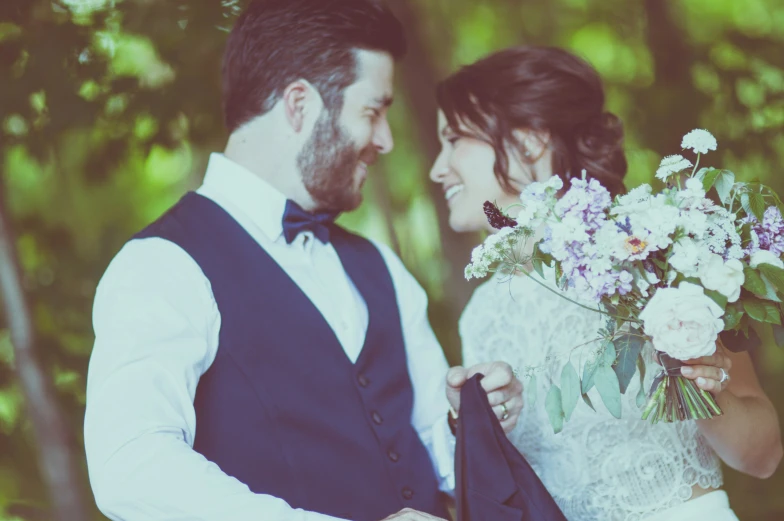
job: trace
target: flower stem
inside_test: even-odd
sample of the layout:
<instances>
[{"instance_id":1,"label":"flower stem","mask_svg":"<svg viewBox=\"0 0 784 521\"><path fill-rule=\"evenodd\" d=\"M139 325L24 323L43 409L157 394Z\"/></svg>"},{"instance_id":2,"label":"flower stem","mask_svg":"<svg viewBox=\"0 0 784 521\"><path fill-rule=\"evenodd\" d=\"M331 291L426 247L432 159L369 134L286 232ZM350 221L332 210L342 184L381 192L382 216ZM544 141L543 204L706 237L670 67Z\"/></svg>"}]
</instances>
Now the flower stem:
<instances>
[{"instance_id":1,"label":"flower stem","mask_svg":"<svg viewBox=\"0 0 784 521\"><path fill-rule=\"evenodd\" d=\"M627 322L639 323L639 321L631 317L623 317L612 314L597 308L593 308L589 306L580 303L568 297L561 292L555 290L543 282L534 277L533 275L523 268L522 264L515 264L514 268L522 273L541 286L562 298L582 308L620 320Z\"/></svg>"}]
</instances>

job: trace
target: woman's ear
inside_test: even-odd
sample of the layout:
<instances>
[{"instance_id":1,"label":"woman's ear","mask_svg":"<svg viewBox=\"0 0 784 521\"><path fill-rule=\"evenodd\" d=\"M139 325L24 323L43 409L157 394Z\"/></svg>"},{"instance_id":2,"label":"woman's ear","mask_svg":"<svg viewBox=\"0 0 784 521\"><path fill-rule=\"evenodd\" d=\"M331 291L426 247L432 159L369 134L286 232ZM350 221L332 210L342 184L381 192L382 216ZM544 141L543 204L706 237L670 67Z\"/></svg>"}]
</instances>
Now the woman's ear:
<instances>
[{"instance_id":1,"label":"woman's ear","mask_svg":"<svg viewBox=\"0 0 784 521\"><path fill-rule=\"evenodd\" d=\"M548 132L529 130L515 130L513 134L519 146L519 153L525 163L534 164L547 152L550 139L550 136Z\"/></svg>"}]
</instances>

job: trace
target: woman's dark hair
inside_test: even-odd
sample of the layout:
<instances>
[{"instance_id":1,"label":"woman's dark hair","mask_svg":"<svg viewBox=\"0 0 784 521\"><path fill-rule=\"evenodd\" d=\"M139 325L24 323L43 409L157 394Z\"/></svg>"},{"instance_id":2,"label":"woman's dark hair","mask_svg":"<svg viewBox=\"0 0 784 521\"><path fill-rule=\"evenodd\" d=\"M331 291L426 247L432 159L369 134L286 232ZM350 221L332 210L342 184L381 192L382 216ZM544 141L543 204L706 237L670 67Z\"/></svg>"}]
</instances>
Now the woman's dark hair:
<instances>
[{"instance_id":1,"label":"woman's dark hair","mask_svg":"<svg viewBox=\"0 0 784 521\"><path fill-rule=\"evenodd\" d=\"M397 60L405 54L406 44L402 25L379 0L253 0L238 19L228 38L223 60L223 99L224 119L228 130L232 132L248 121L269 111L279 100L286 86L299 79L305 79L315 86L323 98L327 109L334 115L342 109L344 89L357 81L355 50L359 49L388 52Z\"/></svg>"},{"instance_id":2,"label":"woman's dark hair","mask_svg":"<svg viewBox=\"0 0 784 521\"><path fill-rule=\"evenodd\" d=\"M456 133L466 127L472 136L486 141L494 148L496 156L494 172L502 187L509 192L518 192L510 180L507 146L522 146L513 135L515 130L530 130L549 134L549 145L553 152L553 172L564 180L579 175L583 169L614 195L624 191L623 178L628 168L623 149L623 128L619 117L604 111L605 96L600 76L587 62L562 49L532 46L511 48L493 54L459 70L438 85L437 94L438 104L444 112L449 125Z\"/></svg>"}]
</instances>

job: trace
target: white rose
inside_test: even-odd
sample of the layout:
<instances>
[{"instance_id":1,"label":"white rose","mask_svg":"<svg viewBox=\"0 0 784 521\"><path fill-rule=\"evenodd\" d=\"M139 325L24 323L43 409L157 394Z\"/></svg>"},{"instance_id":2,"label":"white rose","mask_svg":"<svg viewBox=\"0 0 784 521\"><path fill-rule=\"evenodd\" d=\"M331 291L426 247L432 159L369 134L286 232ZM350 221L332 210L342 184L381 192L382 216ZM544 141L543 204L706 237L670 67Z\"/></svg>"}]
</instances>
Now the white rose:
<instances>
[{"instance_id":1,"label":"white rose","mask_svg":"<svg viewBox=\"0 0 784 521\"><path fill-rule=\"evenodd\" d=\"M769 264L774 266L780 268L784 269L784 263L778 256L771 252L766 250L759 250L751 255L750 262L751 268L757 268L761 264Z\"/></svg>"},{"instance_id":2,"label":"white rose","mask_svg":"<svg viewBox=\"0 0 784 521\"><path fill-rule=\"evenodd\" d=\"M682 282L679 287L659 289L641 312L640 317L644 324L644 330L652 339L655 348L679 360L685 360L710 355L715 352L715 344L718 334L724 329L724 323L721 318L723 311L714 301L704 294L703 288L697 285Z\"/></svg>"},{"instance_id":3,"label":"white rose","mask_svg":"<svg viewBox=\"0 0 784 521\"><path fill-rule=\"evenodd\" d=\"M712 253L709 258L700 265L700 280L706 289L717 291L726 297L729 302L735 302L739 298L741 291L741 287L745 281L745 276L743 272L743 265L739 260L733 259L725 262L721 256Z\"/></svg>"}]
</instances>

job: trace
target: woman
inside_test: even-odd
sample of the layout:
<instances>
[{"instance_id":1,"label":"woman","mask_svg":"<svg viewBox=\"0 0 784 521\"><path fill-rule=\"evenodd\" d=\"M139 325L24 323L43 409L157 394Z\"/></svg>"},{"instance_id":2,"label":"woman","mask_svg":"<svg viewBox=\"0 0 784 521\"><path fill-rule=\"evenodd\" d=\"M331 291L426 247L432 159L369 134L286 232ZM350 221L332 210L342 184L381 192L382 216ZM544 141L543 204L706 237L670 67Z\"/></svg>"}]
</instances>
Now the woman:
<instances>
[{"instance_id":1,"label":"woman","mask_svg":"<svg viewBox=\"0 0 784 521\"><path fill-rule=\"evenodd\" d=\"M558 384L564 363L580 359L580 345L593 338L604 322L601 316L563 300L524 276L496 276L476 290L459 323L466 365L499 358L536 376L528 381L526 407L510 438L529 460L570 521L692 520L696 519L737 520L723 491L720 459L732 467L762 479L774 473L783 453L776 411L760 387L748 354L734 354L720 346L715 355L691 361L689 378L714 395L725 414L713 420L653 425L641 419L636 398L642 384L636 375L623 398L624 417L617 421L604 407L595 389L588 392L597 412L581 401L559 434L554 434L544 406L545 395L552 383ZM443 149L431 171L431 180L441 184L450 209L449 226L459 232L492 231L483 212L484 201L495 201L502 209L515 203L525 184L559 175L566 182L584 169L614 195L623 191L623 179L627 167L622 147L623 135L620 119L604 111L604 93L600 77L587 63L558 48L525 47L503 50L459 71L438 85L439 127ZM643 389L648 389L657 370L649 352ZM731 380L722 382L721 370L731 373Z\"/></svg>"}]
</instances>

